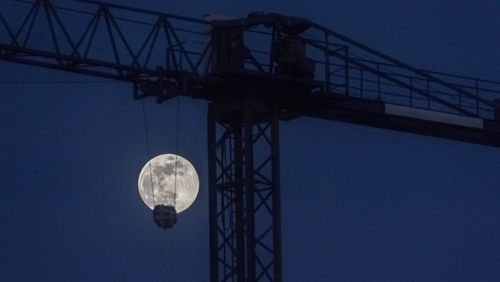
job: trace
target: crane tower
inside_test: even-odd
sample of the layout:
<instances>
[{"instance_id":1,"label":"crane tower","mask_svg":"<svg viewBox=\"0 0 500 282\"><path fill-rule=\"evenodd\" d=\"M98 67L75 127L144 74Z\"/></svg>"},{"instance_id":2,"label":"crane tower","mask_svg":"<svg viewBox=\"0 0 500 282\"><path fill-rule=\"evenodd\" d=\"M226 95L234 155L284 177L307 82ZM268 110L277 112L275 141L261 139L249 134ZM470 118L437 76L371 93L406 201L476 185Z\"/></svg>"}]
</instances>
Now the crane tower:
<instances>
[{"instance_id":1,"label":"crane tower","mask_svg":"<svg viewBox=\"0 0 500 282\"><path fill-rule=\"evenodd\" d=\"M326 27L308 20L271 13L253 13L241 18L209 21L106 3L82 0L12 0L24 8L23 17L11 16L8 7L0 5L0 60L128 82L132 83L134 99L154 98L160 103L180 95L208 101L207 131L208 135L209 200L211 281L282 281L281 256L280 175L279 123L305 116L333 120L500 147L500 83L492 81L419 69L402 62Z\"/></svg>"}]
</instances>

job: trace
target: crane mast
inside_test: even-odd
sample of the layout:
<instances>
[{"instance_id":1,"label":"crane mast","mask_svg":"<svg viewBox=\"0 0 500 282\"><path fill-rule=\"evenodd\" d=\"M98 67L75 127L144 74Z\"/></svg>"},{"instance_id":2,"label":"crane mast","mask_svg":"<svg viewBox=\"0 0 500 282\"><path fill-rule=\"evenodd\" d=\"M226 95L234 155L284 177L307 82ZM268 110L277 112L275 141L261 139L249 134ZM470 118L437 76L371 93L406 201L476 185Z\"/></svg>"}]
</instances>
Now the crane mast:
<instances>
[{"instance_id":1,"label":"crane mast","mask_svg":"<svg viewBox=\"0 0 500 282\"><path fill-rule=\"evenodd\" d=\"M305 19L270 13L253 13L244 18L215 21L209 21L100 2L79 0L10 0L23 11L21 17L4 3L0 4L0 60L133 83L134 99L153 97L160 103L180 95L209 101L207 123L208 137L209 201L211 281L282 281L281 256L280 175L279 123L304 116L333 120L493 146L500 147L500 82L418 69L325 27Z\"/></svg>"}]
</instances>

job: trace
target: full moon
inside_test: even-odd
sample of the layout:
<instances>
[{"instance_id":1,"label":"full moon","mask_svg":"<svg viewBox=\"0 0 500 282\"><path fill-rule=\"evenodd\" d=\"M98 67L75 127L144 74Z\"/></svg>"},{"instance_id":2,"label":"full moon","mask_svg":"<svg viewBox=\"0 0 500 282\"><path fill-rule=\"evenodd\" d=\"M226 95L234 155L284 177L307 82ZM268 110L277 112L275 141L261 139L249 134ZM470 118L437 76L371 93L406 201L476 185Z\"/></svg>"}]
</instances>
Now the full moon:
<instances>
[{"instance_id":1,"label":"full moon","mask_svg":"<svg viewBox=\"0 0 500 282\"><path fill-rule=\"evenodd\" d=\"M191 163L183 157L173 154L163 154L155 157L145 164L140 173L138 181L138 187L140 195L145 204L151 209L156 205L174 206L177 213L184 211L193 203L197 196L199 189L199 180L197 172Z\"/></svg>"}]
</instances>

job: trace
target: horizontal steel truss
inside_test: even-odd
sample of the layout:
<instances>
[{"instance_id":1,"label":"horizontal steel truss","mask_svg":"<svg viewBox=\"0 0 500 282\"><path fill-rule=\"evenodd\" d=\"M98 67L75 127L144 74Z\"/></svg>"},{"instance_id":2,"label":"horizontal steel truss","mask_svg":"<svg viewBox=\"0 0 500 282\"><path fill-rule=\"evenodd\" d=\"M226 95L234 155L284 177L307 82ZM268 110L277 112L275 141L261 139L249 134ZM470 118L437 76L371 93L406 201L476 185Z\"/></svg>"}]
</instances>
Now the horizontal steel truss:
<instances>
[{"instance_id":1,"label":"horizontal steel truss","mask_svg":"<svg viewBox=\"0 0 500 282\"><path fill-rule=\"evenodd\" d=\"M242 103L235 108L226 104L211 104L209 109L208 126L209 177L210 181L209 194L210 218L211 277L211 281L282 281L281 262L280 198L278 120L272 112L259 111L253 103Z\"/></svg>"},{"instance_id":2,"label":"horizontal steel truss","mask_svg":"<svg viewBox=\"0 0 500 282\"><path fill-rule=\"evenodd\" d=\"M500 96L500 84L496 82L417 69L327 28L307 20L273 15L224 21L214 24L206 21L94 1L72 0L10 0L24 4L26 14L19 15L20 23L15 25L2 0L0 4L0 60L48 68L134 83L136 99L155 95L160 101L178 95L194 96L213 101L227 99L233 92L230 78L218 77L221 87L215 90L205 88L207 76L211 75L212 46L209 29L239 26L244 32L262 35L268 44L262 46L272 46L284 23L293 21L311 26L306 34L300 35L309 52L307 56L316 63L316 75L314 79L321 87L317 89L292 113L293 118L305 115L368 125L491 145L500 146L500 107L492 101ZM281 280L278 123L272 111L241 104L236 112L221 104L211 104L209 119L210 230L212 281ZM418 120L406 119L383 114L384 102L485 119L485 130L468 129ZM254 46L245 41L245 55L251 60L251 68L268 80L275 80L272 49L254 50ZM94 52L104 41L107 54L99 56ZM75 21L70 15L85 15L83 21ZM195 46L190 43L194 36L203 43ZM256 92L264 90L263 84L255 83ZM262 26L271 26L272 32L262 30ZM128 32L135 29L144 30L140 33ZM41 31L43 39L34 38ZM230 95L219 95L221 89ZM272 100L289 102L287 98ZM40 46L43 40L50 44ZM67 4L58 7L54 3Z\"/></svg>"},{"instance_id":3,"label":"horizontal steel truss","mask_svg":"<svg viewBox=\"0 0 500 282\"><path fill-rule=\"evenodd\" d=\"M251 62L245 65L261 74L273 76L274 65L270 47L280 35L280 29L289 22L308 25L309 29L301 36L311 59L316 62L316 79L321 85L320 91L328 95L343 95L347 97L378 101L486 119L494 119L495 112L493 100L500 97L500 83L496 82L417 69L392 57L377 51L332 30L307 20L277 15L259 16L241 19L213 22L88 0L9 0L25 4L25 14L20 14L21 22L17 23L8 17L9 10L3 7L7 1L0 2L0 59L4 60L119 80L134 82L136 86L136 98L155 96L162 100L178 95L199 96L192 90L203 90L203 80L210 72L213 56L210 34L211 30L238 26L250 37L257 33L263 39L245 43L245 55ZM96 57L94 52L105 41L108 54ZM47 44L42 47L36 35L37 31L41 31ZM208 94L201 97L212 100ZM139 34L129 31L142 30ZM83 20L74 20L81 15Z\"/></svg>"},{"instance_id":4,"label":"horizontal steel truss","mask_svg":"<svg viewBox=\"0 0 500 282\"><path fill-rule=\"evenodd\" d=\"M201 72L206 72L210 44L206 43L198 52L189 51L181 34L193 33L200 38L208 37L209 24L204 21L173 15L153 12L116 5L91 1L73 1L81 9L57 6L53 0L34 0L32 4L26 1L18 1L25 5L27 11L18 25L10 23L0 9L0 59L2 60L117 80L134 82L136 86L135 96L140 99L144 94L142 84L146 84L146 89L157 91L154 96L167 96L165 92L169 91L171 97L187 91L188 81L191 86L196 85ZM183 30L184 25L196 30ZM141 30L135 33L129 30ZM47 44L41 46L42 41ZM156 84L153 89L152 83Z\"/></svg>"}]
</instances>

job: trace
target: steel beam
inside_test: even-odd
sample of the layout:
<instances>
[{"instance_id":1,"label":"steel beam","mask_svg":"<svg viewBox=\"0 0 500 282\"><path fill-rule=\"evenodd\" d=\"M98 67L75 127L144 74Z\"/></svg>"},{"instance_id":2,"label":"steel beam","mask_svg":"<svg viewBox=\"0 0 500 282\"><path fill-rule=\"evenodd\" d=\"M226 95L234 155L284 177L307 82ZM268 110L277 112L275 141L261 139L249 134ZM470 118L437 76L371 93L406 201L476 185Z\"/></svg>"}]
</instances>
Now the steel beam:
<instances>
[{"instance_id":1,"label":"steel beam","mask_svg":"<svg viewBox=\"0 0 500 282\"><path fill-rule=\"evenodd\" d=\"M281 266L281 237L279 163L279 122L275 111L250 100L227 103L210 103L208 118L209 184L211 275L211 281L282 281Z\"/></svg>"}]
</instances>

